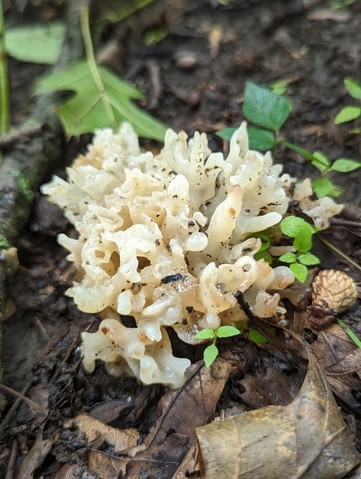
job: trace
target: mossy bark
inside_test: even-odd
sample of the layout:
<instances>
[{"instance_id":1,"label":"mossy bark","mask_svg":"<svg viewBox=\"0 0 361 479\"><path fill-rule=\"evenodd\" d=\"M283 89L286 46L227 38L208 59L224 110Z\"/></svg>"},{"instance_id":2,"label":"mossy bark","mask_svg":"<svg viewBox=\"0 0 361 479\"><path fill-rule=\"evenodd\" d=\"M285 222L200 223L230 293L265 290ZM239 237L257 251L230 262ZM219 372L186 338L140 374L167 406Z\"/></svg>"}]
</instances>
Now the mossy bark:
<instances>
[{"instance_id":1,"label":"mossy bark","mask_svg":"<svg viewBox=\"0 0 361 479\"><path fill-rule=\"evenodd\" d=\"M39 134L30 138L21 139L14 147L3 153L3 158L0 167L0 366L1 368L2 336L2 331L5 314L6 298L8 283L14 269L9 266L9 260L6 251L16 245L17 236L27 221L32 207L34 193L43 180L46 171L50 163L55 161L62 154L62 136L60 126L53 112L56 99L55 95L47 95L39 98L31 119L42 126ZM70 63L82 57L83 53L83 47L80 26L80 14L81 0L68 0L67 27L67 34L62 53L55 69L64 68Z\"/></svg>"}]
</instances>

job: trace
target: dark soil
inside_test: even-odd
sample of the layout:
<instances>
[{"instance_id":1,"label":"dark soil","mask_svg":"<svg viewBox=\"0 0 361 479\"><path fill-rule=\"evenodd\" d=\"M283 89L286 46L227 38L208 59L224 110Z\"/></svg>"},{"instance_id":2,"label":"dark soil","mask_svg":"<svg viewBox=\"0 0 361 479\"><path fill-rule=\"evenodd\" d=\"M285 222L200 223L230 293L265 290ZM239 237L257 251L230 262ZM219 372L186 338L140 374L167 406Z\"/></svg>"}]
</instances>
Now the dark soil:
<instances>
[{"instance_id":1,"label":"dark soil","mask_svg":"<svg viewBox=\"0 0 361 479\"><path fill-rule=\"evenodd\" d=\"M223 143L213 132L227 126L237 126L241 120L242 95L247 79L266 85L276 80L289 79L290 83L287 93L293 104L293 111L282 132L283 136L312 151L321 150L333 159L344 157L359 159L361 150L360 135L349 135L349 125L335 127L333 122L338 111L351 101L342 83L346 75L361 79L361 3L356 1L344 9L332 10L333 1L271 0L238 0L226 2L191 0L181 0L174 2L155 2L119 24L108 26L102 34L101 46L113 42L113 54L106 57L105 63L142 90L146 98L142 106L175 130L185 129L190 135L196 130L210 132L211 148L223 149ZM5 477L12 451L16 449L16 467L20 465L40 431L47 438L58 432L51 451L32 477L54 478L62 464L77 464L80 477L97 477L87 472L87 451L84 437L66 422L81 412L88 411L103 403L108 411L107 423L120 428L137 427L144 439L157 418L157 405L165 390L159 386L144 387L131 378L111 378L100 365L93 375L85 374L80 361L80 331L97 329L99 318L79 312L65 293L73 278L73 270L66 260L66 251L56 244L56 233L71 231L60 213L38 194L26 229L18 242L20 266L11 288L11 295L17 310L7 322L3 348L4 384L25 394L48 412L44 417L23 402L2 437L0 457L0 476ZM274 403L291 402L302 382L305 369L298 370L288 359L260 350L242 340L224 343L243 359L242 368L228 382L215 413L235 407L245 410ZM12 62L14 122L28 113L29 71L32 78L37 76L40 67ZM360 265L361 256L361 227L334 224L325 237ZM276 161L284 163L286 171L300 178L316 174L314 168L297 154L279 147L275 153ZM344 191L341 201L361 206L360 174L359 170L346 175L335 174L333 179ZM356 390L353 408L344 407L343 412L353 425L356 445L361 452L361 399ZM347 269L356 280L360 280L360 274L320 244L316 247L324 268ZM244 385L244 378L253 375L262 383L264 401L257 402ZM33 16L61 15L63 7L50 4L27 7ZM283 397L275 397L275 388L267 383L267 369L277 368L280 384L286 385ZM341 317L361 336L360 305ZM64 163L69 164L86 143L85 138L79 145L74 140L64 147ZM155 28L163 28L167 34L161 42L148 46L144 42L145 34ZM15 398L6 392L7 403L1 412L4 418ZM194 362L202 357L202 348L189 353ZM48 173L47 180L54 172L62 174L63 165L55 165ZM167 470L162 477L172 477L174 470ZM356 223L361 217L356 209ZM155 477L144 473L141 477Z\"/></svg>"}]
</instances>

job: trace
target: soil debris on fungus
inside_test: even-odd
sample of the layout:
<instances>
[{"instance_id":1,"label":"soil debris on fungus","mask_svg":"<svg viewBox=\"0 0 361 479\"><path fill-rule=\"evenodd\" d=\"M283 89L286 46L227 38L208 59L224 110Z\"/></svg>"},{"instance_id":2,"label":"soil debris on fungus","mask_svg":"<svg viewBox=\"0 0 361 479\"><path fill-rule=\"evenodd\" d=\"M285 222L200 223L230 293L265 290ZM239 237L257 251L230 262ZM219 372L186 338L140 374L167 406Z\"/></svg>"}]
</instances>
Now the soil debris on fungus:
<instances>
[{"instance_id":1,"label":"soil debris on fungus","mask_svg":"<svg viewBox=\"0 0 361 479\"><path fill-rule=\"evenodd\" d=\"M210 151L206 135L197 133L189 140L184 132L167 131L163 148L158 155L140 149L137 135L129 124L124 123L117 132L107 129L97 131L86 155L79 156L67 171L69 181L55 177L40 189L51 201L62 207L65 215L79 232L78 240L60 233L58 241L71 252L69 257L79 272L77 279L67 293L84 313L102 312L102 320L98 333L82 333L82 348L85 369L94 372L96 359L104 361L109 372L118 375L133 374L145 384L160 383L177 388L184 383L190 362L188 358L173 356L167 328L172 328L183 342L199 345L197 332L209 328L216 331L222 325L247 325L247 315L237 304L234 293L240 290L255 316L277 322L283 320L286 310L280 299L279 292L294 284L295 276L288 266L273 267L262 258L255 257L262 245L257 233L276 227L287 213L289 202L297 198L299 205L320 229L327 227L330 218L343 208L330 198L311 199L312 189L308 180L295 185L296 180L282 171L282 165L274 164L270 153L262 154L249 148L245 121L232 136L228 155ZM136 328L127 328L122 321L122 315L130 315L135 319ZM200 232L197 224L203 225Z\"/></svg>"},{"instance_id":2,"label":"soil debris on fungus","mask_svg":"<svg viewBox=\"0 0 361 479\"><path fill-rule=\"evenodd\" d=\"M159 384L143 385L130 369L127 376L108 375L104 362L95 357L95 370L89 374L82 365L81 332L96 336L100 323L107 318L125 326L127 332L138 331L136 315L118 315L117 306L126 309L128 299L145 297L146 307L152 303L146 274L152 266L142 250L133 271L145 280L124 286L122 301L95 313L81 311L65 293L75 280L82 283L85 272L66 259L67 252L54 238L61 232L75 242L79 237L75 227L65 219L62 210L34 189L34 208L15 244L19 266L7 290L10 300L3 332L2 383L11 390L0 390L0 477L29 477L51 479L78 477L96 479L155 477L159 479L200 478L200 455L194 431L219 418L232 418L259 410L258 421L268 406L279 406L279 414L265 436L255 438L255 422L249 422L251 448L255 458L263 458L267 449L275 466L259 464L272 477L279 477L282 469L286 478L295 471L307 477L307 466L319 468L315 477L327 470L327 479L358 476L354 446L361 452L360 349L340 325L341 321L361 338L360 301L345 311L337 312L337 320L319 329L310 323L311 299L311 274L305 283L266 292L271 296L281 294L276 307L287 311L260 321L267 341L257 344L251 326L236 337L217 339L219 354L211 368L204 367L203 354L210 341L190 345L194 326L203 320L204 312L194 300L198 276L192 256L203 252L188 251L184 264L158 274L156 284L164 289L163 300L179 295L183 298L177 326L161 326L169 338L169 355L192 362L177 384L185 383L174 390ZM95 58L113 73L136 87L143 97L131 102L137 109L147 112L178 133L183 128L191 139L196 131L207 132L209 150L228 156L229 143L215 135L221 128L238 127L245 118L242 111L247 81L281 93L293 106L280 132L272 156L291 178L310 178L308 189L316 179L331 179L344 193L335 201L349 205L324 233L315 233L312 251L321 260L316 268L348 271L357 284L361 279L358 269L345 261L345 254L360 265L360 171L342 175L335 171L320 175L302 154L284 146L282 138L312 153L322 151L332 164L336 158L360 159L360 133L350 133L350 128L359 128L360 120L335 127L334 119L338 112L353 101L347 93L343 80L348 76L360 81L361 3L354 1L294 1L274 0L156 2L123 2L136 8L125 17L116 2L89 2ZM26 28L39 23L47 27L50 19L63 20L65 5L74 7L71 24L78 35L65 40L72 52L83 52L76 1L4 1L6 28L26 22ZM22 123L31 108L34 83L49 66L9 59L12 125ZM66 180L66 168L91 140L89 135L69 139L59 135L60 158L46 151L50 167L41 183L48 182L53 174ZM207 463L222 460L229 465L238 465L245 456L242 446L243 433L232 438L225 423L216 423L226 430L226 440L218 440ZM1 155L12 159L15 145L25 159L24 172L38 170L33 161L38 155L19 129L14 143L0 140ZM207 239L209 224L185 215L182 230L190 248ZM316 363L294 344L295 334L307 342L317 360L319 381L310 376L311 395L300 394L308 372L314 375ZM0 163L1 202L12 205L11 183L23 184L21 178L3 170ZM102 266L98 273L110 275L120 267L121 258L116 255L95 258ZM284 239L268 251L278 265L279 254L293 252L292 240ZM223 323L231 323L243 314L239 306L217 313ZM167 260L174 250L170 241L156 237L149 248L162 249ZM131 445L119 453L118 432L133 431ZM100 345L109 337L104 353L112 352L112 330L105 323ZM149 139L141 139L142 148L157 157L160 147ZM86 102L71 119L89 111L87 91L79 91ZM288 213L296 216L302 212L295 198ZM173 201L179 209L185 206L177 191L173 191ZM180 274L188 279L161 283L161 279ZM323 240L342 250L343 258L332 253ZM218 30L220 34L211 52L210 35ZM217 275L214 294L225 293ZM157 208L153 220L157 225L165 219ZM39 131L37 139L49 138L47 126ZM253 256L253 243L243 249L244 256ZM213 206L206 200L201 213L206 216ZM73 95L68 91L60 94L62 105ZM211 263L216 250L205 254L205 264ZM336 456L331 452L334 443L343 443ZM183 342L175 329L190 332ZM275 453L281 448L286 455L284 463ZM180 173L170 168L169 183ZM331 418L337 419L334 430L327 427ZM315 457L325 457L325 467L317 460L310 464ZM90 434L78 424L93 426ZM222 188L222 177L217 177L217 188ZM338 405L332 405L329 387ZM305 221L314 224L306 210ZM327 15L317 13L321 4ZM138 371L139 359L131 364ZM120 353L116 373L121 369ZM89 305L94 297L89 289ZM19 43L25 50L29 42ZM89 181L90 194L95 184ZM29 50L35 54L43 48Z\"/></svg>"}]
</instances>

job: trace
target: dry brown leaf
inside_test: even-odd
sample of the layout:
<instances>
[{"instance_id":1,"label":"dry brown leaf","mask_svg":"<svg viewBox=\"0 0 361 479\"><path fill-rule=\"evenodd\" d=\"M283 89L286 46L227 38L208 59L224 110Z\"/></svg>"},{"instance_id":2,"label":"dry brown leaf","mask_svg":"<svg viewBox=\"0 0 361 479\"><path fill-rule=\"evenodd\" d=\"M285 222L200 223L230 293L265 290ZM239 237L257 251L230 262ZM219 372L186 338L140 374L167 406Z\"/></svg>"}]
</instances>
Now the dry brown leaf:
<instances>
[{"instance_id":1,"label":"dry brown leaf","mask_svg":"<svg viewBox=\"0 0 361 479\"><path fill-rule=\"evenodd\" d=\"M170 429L174 430L180 434L195 437L195 427L207 422L214 412L216 405L231 371L231 367L230 363L219 358L210 369L203 366L203 361L196 363L189 368L189 375L187 381L181 389L169 391L163 396L160 402L160 407L162 411L162 417L159 423L164 434L167 434ZM200 363L203 367L200 370Z\"/></svg>"},{"instance_id":2,"label":"dry brown leaf","mask_svg":"<svg viewBox=\"0 0 361 479\"><path fill-rule=\"evenodd\" d=\"M319 334L317 340L313 343L311 347L320 365L324 370L328 382L333 392L342 399L343 403L355 411L361 412L361 402L353 392L361 391L361 349L356 346L342 328L337 324L333 324Z\"/></svg>"},{"instance_id":3,"label":"dry brown leaf","mask_svg":"<svg viewBox=\"0 0 361 479\"><path fill-rule=\"evenodd\" d=\"M154 477L158 479L168 479L174 475L189 450L195 443L195 427L207 422L214 413L216 405L225 385L232 367L229 363L220 358L209 369L203 366L203 361L194 364L190 367L187 381L181 389L166 392L159 404L161 415L150 435L146 438L144 445L136 448L131 453L136 457L128 463L126 473L127 479L137 479L142 476L143 472L147 470L147 477Z\"/></svg>"},{"instance_id":4,"label":"dry brown leaf","mask_svg":"<svg viewBox=\"0 0 361 479\"><path fill-rule=\"evenodd\" d=\"M101 422L82 413L75 418L75 422L81 432L85 433L88 443L92 443L97 442L98 448L104 442L114 447L115 453L123 452L131 448L135 447L139 438L139 432L135 429L125 429L121 430L105 425Z\"/></svg>"},{"instance_id":5,"label":"dry brown leaf","mask_svg":"<svg viewBox=\"0 0 361 479\"><path fill-rule=\"evenodd\" d=\"M237 382L244 391L239 395L243 402L252 409L256 409L270 405L275 403L286 406L297 396L303 381L305 372L304 368L299 368L296 374L288 375L273 367L267 367L265 371L257 369L251 374L245 374L243 379Z\"/></svg>"},{"instance_id":6,"label":"dry brown leaf","mask_svg":"<svg viewBox=\"0 0 361 479\"><path fill-rule=\"evenodd\" d=\"M82 469L81 466L73 464L64 464L55 474L53 478L54 479L73 479L79 477L81 477L82 473Z\"/></svg>"},{"instance_id":7,"label":"dry brown leaf","mask_svg":"<svg viewBox=\"0 0 361 479\"><path fill-rule=\"evenodd\" d=\"M125 477L125 471L127 460L125 459L108 455L100 451L95 451L91 450L93 451L89 451L88 458L88 469L90 473L96 474L103 479L111 479L118 478L121 472L122 473L121 477Z\"/></svg>"},{"instance_id":8,"label":"dry brown leaf","mask_svg":"<svg viewBox=\"0 0 361 479\"><path fill-rule=\"evenodd\" d=\"M199 474L198 453L198 446L194 443L184 458L177 470L172 477L172 479L183 479L187 477L192 477L198 472Z\"/></svg>"},{"instance_id":9,"label":"dry brown leaf","mask_svg":"<svg viewBox=\"0 0 361 479\"><path fill-rule=\"evenodd\" d=\"M336 479L342 477L359 463L359 456L353 445L350 437L321 369L312 353L310 353L308 371L298 397L288 406L270 406L198 428L196 432L201 450L203 468L207 479L216 479L223 477L234 479L240 478L265 479L300 479Z\"/></svg>"}]
</instances>

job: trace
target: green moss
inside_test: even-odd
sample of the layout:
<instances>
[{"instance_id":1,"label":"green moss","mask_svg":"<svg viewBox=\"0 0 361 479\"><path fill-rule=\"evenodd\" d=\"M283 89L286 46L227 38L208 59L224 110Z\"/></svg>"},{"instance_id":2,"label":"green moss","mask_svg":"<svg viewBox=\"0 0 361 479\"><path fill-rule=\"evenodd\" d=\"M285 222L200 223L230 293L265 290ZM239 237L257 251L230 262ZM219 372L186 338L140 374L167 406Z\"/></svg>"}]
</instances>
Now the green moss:
<instances>
[{"instance_id":1,"label":"green moss","mask_svg":"<svg viewBox=\"0 0 361 479\"><path fill-rule=\"evenodd\" d=\"M12 246L5 236L4 235L0 233L0 249L8 249Z\"/></svg>"},{"instance_id":2,"label":"green moss","mask_svg":"<svg viewBox=\"0 0 361 479\"><path fill-rule=\"evenodd\" d=\"M13 175L19 185L20 191L25 200L30 203L33 199L32 183L30 179L24 176L20 171L15 171Z\"/></svg>"}]
</instances>

